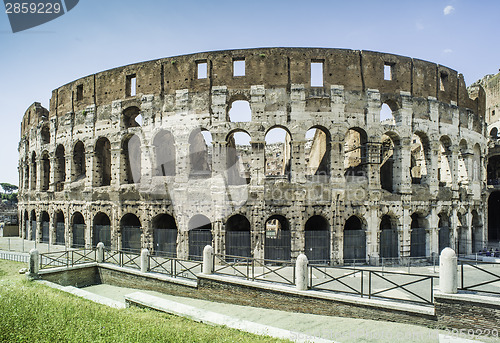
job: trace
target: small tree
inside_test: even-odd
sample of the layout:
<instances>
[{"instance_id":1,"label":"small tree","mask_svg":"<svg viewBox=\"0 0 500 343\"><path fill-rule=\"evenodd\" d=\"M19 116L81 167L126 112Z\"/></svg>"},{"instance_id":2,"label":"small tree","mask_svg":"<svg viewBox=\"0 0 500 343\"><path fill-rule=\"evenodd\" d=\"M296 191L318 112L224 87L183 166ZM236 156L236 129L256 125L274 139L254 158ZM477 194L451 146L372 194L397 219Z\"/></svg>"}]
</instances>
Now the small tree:
<instances>
[{"instance_id":1,"label":"small tree","mask_svg":"<svg viewBox=\"0 0 500 343\"><path fill-rule=\"evenodd\" d=\"M4 191L4 194L11 194L18 189L18 186L8 183L0 183L0 185Z\"/></svg>"}]
</instances>

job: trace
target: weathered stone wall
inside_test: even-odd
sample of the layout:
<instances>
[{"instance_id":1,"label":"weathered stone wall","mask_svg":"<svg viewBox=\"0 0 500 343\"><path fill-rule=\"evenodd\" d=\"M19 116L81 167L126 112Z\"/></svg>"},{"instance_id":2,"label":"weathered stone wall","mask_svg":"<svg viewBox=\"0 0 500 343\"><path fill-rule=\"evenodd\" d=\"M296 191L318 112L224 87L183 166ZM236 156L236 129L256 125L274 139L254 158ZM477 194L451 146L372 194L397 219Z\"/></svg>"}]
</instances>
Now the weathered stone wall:
<instances>
[{"instance_id":1,"label":"weathered stone wall","mask_svg":"<svg viewBox=\"0 0 500 343\"><path fill-rule=\"evenodd\" d=\"M19 213L22 237L42 236L42 214L49 214L50 242L56 242L57 221L64 225L65 244L72 245L75 212L84 217L86 246L93 244L94 218L99 211L110 218L111 244L114 248L123 248L121 219L128 213L138 218L142 232L140 246L154 249L153 218L163 213L174 216L178 231L177 255L187 256L189 249L189 222L197 214L205 215L212 223L213 245L217 252L225 252L226 221L234 214L244 215L250 222L253 257L265 257L265 222L273 215L285 216L291 231L290 247L292 259L305 249L305 222L314 215L324 216L330 231L330 261L342 263L344 256L344 225L351 216L359 217L366 235L363 257L367 260L378 260L380 253L381 219L387 214L398 235L398 257L411 256L412 215L418 216L418 226L425 228L425 252L427 256L439 252L439 221L443 216L449 218L450 245L454 248L460 239L467 243L462 253L475 251L485 240L486 231L482 191L484 187L486 144L484 120L484 98L477 94L470 100L462 75L446 67L406 57L367 51L306 48L268 48L211 52L173 57L116 68L79 79L53 90L49 112L36 103L29 108L23 119L19 169L20 173ZM247 132L251 138L249 183L234 185L226 183L228 135L237 131ZM274 127L284 128L290 135L290 173L284 177L265 177L265 134ZM311 127L321 129L326 135L328 164L325 177L307 178L306 133ZM166 130L174 137L175 175L157 176L159 148L155 145L155 137ZM210 171L193 173L193 157L200 151L193 142L193 131L208 130L212 137ZM355 175L347 174L345 140L350 128L362 136L362 158ZM427 174L414 184L410 173L414 133L422 140ZM381 147L385 139L392 140L391 187L381 185ZM251 122L230 122L228 115L232 102L245 99L251 105ZM311 87L311 62L323 63L322 87ZM390 105L394 121L380 121L380 111L383 103ZM233 60L245 60L245 76L233 76ZM80 141L84 148L83 162L77 162L75 150ZM206 64L207 78L198 78L198 69ZM384 79L384 66L391 69L391 79ZM143 119L139 126L132 123L138 113ZM131 167L131 151L140 152ZM140 149L131 147L134 136Z\"/></svg>"}]
</instances>

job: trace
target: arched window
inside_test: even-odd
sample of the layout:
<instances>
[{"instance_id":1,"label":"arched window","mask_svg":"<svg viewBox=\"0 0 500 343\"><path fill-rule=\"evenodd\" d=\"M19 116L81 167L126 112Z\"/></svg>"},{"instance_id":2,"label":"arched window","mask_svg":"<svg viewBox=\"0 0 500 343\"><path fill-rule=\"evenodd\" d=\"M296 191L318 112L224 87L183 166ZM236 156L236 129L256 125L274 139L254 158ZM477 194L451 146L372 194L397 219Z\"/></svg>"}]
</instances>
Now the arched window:
<instances>
[{"instance_id":1,"label":"arched window","mask_svg":"<svg viewBox=\"0 0 500 343\"><path fill-rule=\"evenodd\" d=\"M122 142L121 157L122 173L121 184L129 184L140 183L141 177L141 167L142 165L141 160L142 156L141 151L141 141L137 135L127 136Z\"/></svg>"},{"instance_id":2,"label":"arched window","mask_svg":"<svg viewBox=\"0 0 500 343\"><path fill-rule=\"evenodd\" d=\"M47 151L42 152L41 165L41 173L42 171L41 180L41 190L46 192L49 188L50 182L50 164L49 155Z\"/></svg>"},{"instance_id":3,"label":"arched window","mask_svg":"<svg viewBox=\"0 0 500 343\"><path fill-rule=\"evenodd\" d=\"M111 181L111 148L109 140L101 136L96 143L95 152L94 164L95 182L95 186L109 186Z\"/></svg>"},{"instance_id":4,"label":"arched window","mask_svg":"<svg viewBox=\"0 0 500 343\"><path fill-rule=\"evenodd\" d=\"M411 150L411 161L410 172L412 179L412 184L421 184L423 180L427 181L427 174L428 176L427 166L430 165L430 149L428 137L424 133L420 132L416 132L412 137Z\"/></svg>"},{"instance_id":5,"label":"arched window","mask_svg":"<svg viewBox=\"0 0 500 343\"><path fill-rule=\"evenodd\" d=\"M232 132L227 139L227 153L226 157L227 161L227 169L228 183L231 185L237 185L248 184L250 181L251 149L250 142L250 136L245 132Z\"/></svg>"},{"instance_id":6,"label":"arched window","mask_svg":"<svg viewBox=\"0 0 500 343\"><path fill-rule=\"evenodd\" d=\"M73 175L72 180L75 181L79 180L85 177L86 173L85 150L84 144L80 141L78 141L75 145L73 151Z\"/></svg>"},{"instance_id":7,"label":"arched window","mask_svg":"<svg viewBox=\"0 0 500 343\"><path fill-rule=\"evenodd\" d=\"M212 225L210 220L206 216L198 214L192 217L188 223L189 235L189 254L190 258L196 259L200 259L203 255L203 250L206 245L212 245Z\"/></svg>"},{"instance_id":8,"label":"arched window","mask_svg":"<svg viewBox=\"0 0 500 343\"><path fill-rule=\"evenodd\" d=\"M278 215L273 215L266 220L265 227L265 259L271 260L288 261L291 259L291 234L288 220L284 216Z\"/></svg>"},{"instance_id":9,"label":"arched window","mask_svg":"<svg viewBox=\"0 0 500 343\"><path fill-rule=\"evenodd\" d=\"M282 128L276 127L268 131L265 137L265 172L266 176L288 176L291 168L291 136L287 131Z\"/></svg>"},{"instance_id":10,"label":"arched window","mask_svg":"<svg viewBox=\"0 0 500 343\"><path fill-rule=\"evenodd\" d=\"M326 130L318 128L312 128L306 132L305 157L306 155L306 175L313 175L318 176L323 175L325 176L330 174L330 136Z\"/></svg>"},{"instance_id":11,"label":"arched window","mask_svg":"<svg viewBox=\"0 0 500 343\"><path fill-rule=\"evenodd\" d=\"M72 247L75 248L81 248L85 246L85 222L83 216L80 212L76 212L73 214L72 223L72 232L73 236Z\"/></svg>"},{"instance_id":12,"label":"arched window","mask_svg":"<svg viewBox=\"0 0 500 343\"><path fill-rule=\"evenodd\" d=\"M123 111L123 121L125 128L138 127L142 126L143 122L143 120L142 116L138 107L133 106L128 108Z\"/></svg>"},{"instance_id":13,"label":"arched window","mask_svg":"<svg viewBox=\"0 0 500 343\"><path fill-rule=\"evenodd\" d=\"M44 124L46 125L42 126L41 133L40 132L41 138L41 143L44 144L49 144L50 142L50 131L49 126L48 124Z\"/></svg>"},{"instance_id":14,"label":"arched window","mask_svg":"<svg viewBox=\"0 0 500 343\"><path fill-rule=\"evenodd\" d=\"M251 248L250 223L246 217L239 214L237 214L230 217L227 221L226 226L225 249L227 255L247 257L251 257Z\"/></svg>"},{"instance_id":15,"label":"arched window","mask_svg":"<svg viewBox=\"0 0 500 343\"><path fill-rule=\"evenodd\" d=\"M155 137L153 142L155 158L155 176L172 176L176 174L176 156L175 141L173 136L169 131L161 130Z\"/></svg>"},{"instance_id":16,"label":"arched window","mask_svg":"<svg viewBox=\"0 0 500 343\"><path fill-rule=\"evenodd\" d=\"M55 187L55 191L62 191L64 187L65 177L66 179L65 160L65 150L63 146L64 145L59 144L56 149L55 164L56 162L55 169L55 175L54 179Z\"/></svg>"},{"instance_id":17,"label":"arched window","mask_svg":"<svg viewBox=\"0 0 500 343\"><path fill-rule=\"evenodd\" d=\"M380 225L380 258L399 258L399 241L397 227L390 216L384 215L382 218Z\"/></svg>"},{"instance_id":18,"label":"arched window","mask_svg":"<svg viewBox=\"0 0 500 343\"><path fill-rule=\"evenodd\" d=\"M160 214L153 219L153 237L154 251L156 255L160 255L170 257L176 257L177 237L177 226L175 220L171 215L165 214Z\"/></svg>"},{"instance_id":19,"label":"arched window","mask_svg":"<svg viewBox=\"0 0 500 343\"><path fill-rule=\"evenodd\" d=\"M357 216L351 216L345 223L343 234L343 245L344 263L366 263L366 234L361 221Z\"/></svg>"},{"instance_id":20,"label":"arched window","mask_svg":"<svg viewBox=\"0 0 500 343\"><path fill-rule=\"evenodd\" d=\"M344 149L344 170L347 182L357 180L360 178L366 178L367 172L366 168L367 162L367 136L365 131L359 128L350 128L345 136Z\"/></svg>"},{"instance_id":21,"label":"arched window","mask_svg":"<svg viewBox=\"0 0 500 343\"><path fill-rule=\"evenodd\" d=\"M141 251L141 239L142 233L141 224L139 218L134 214L128 213L124 215L120 221L120 228L122 239L122 248L124 251L128 251L137 253Z\"/></svg>"},{"instance_id":22,"label":"arched window","mask_svg":"<svg viewBox=\"0 0 500 343\"><path fill-rule=\"evenodd\" d=\"M395 125L395 119L393 113L393 111L390 106L386 103L384 103L381 108L380 115L380 120L381 124L388 125Z\"/></svg>"},{"instance_id":23,"label":"arched window","mask_svg":"<svg viewBox=\"0 0 500 343\"><path fill-rule=\"evenodd\" d=\"M41 242L44 243L49 243L50 231L50 219L49 214L45 211L44 210L41 214L42 231Z\"/></svg>"},{"instance_id":24,"label":"arched window","mask_svg":"<svg viewBox=\"0 0 500 343\"><path fill-rule=\"evenodd\" d=\"M490 138L494 140L498 139L498 128L494 127L490 130Z\"/></svg>"},{"instance_id":25,"label":"arched window","mask_svg":"<svg viewBox=\"0 0 500 343\"><path fill-rule=\"evenodd\" d=\"M229 118L230 122L251 122L252 118L251 110L250 105L248 101L240 100L239 100L232 102L231 105L229 112Z\"/></svg>"},{"instance_id":26,"label":"arched window","mask_svg":"<svg viewBox=\"0 0 500 343\"><path fill-rule=\"evenodd\" d=\"M440 140L440 152L438 158L438 164L439 168L438 170L438 174L439 186L450 187L452 182L452 177L451 173L450 162L452 157L451 146L451 141L448 136L443 136Z\"/></svg>"},{"instance_id":27,"label":"arched window","mask_svg":"<svg viewBox=\"0 0 500 343\"><path fill-rule=\"evenodd\" d=\"M65 224L64 215L62 211L58 211L56 214L56 224L55 222L56 230L56 244L59 245L65 245Z\"/></svg>"},{"instance_id":28,"label":"arched window","mask_svg":"<svg viewBox=\"0 0 500 343\"><path fill-rule=\"evenodd\" d=\"M211 134L207 130L199 129L195 129L191 134L189 140L190 171L190 176L199 176L206 177L211 174L212 144L212 139Z\"/></svg>"},{"instance_id":29,"label":"arched window","mask_svg":"<svg viewBox=\"0 0 500 343\"><path fill-rule=\"evenodd\" d=\"M330 236L330 226L327 220L323 216L315 215L308 219L305 225L305 254L308 258L309 262L325 264L330 262L330 250L331 245Z\"/></svg>"},{"instance_id":30,"label":"arched window","mask_svg":"<svg viewBox=\"0 0 500 343\"><path fill-rule=\"evenodd\" d=\"M411 217L412 219L411 225L410 250L410 257L426 257L426 227L427 227L425 219L421 215L417 213L413 213Z\"/></svg>"},{"instance_id":31,"label":"arched window","mask_svg":"<svg viewBox=\"0 0 500 343\"><path fill-rule=\"evenodd\" d=\"M92 240L94 248L101 241L106 247L111 248L111 225L109 217L104 213L100 212L95 215L93 222L93 238Z\"/></svg>"}]
</instances>

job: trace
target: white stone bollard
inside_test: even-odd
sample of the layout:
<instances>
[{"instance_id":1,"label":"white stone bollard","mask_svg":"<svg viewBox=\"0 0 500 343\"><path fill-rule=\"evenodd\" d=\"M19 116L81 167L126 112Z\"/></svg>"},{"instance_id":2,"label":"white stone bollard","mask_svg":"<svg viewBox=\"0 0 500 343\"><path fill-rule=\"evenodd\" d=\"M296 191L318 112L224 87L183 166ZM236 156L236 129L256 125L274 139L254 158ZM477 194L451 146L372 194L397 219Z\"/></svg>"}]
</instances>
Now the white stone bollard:
<instances>
[{"instance_id":1,"label":"white stone bollard","mask_svg":"<svg viewBox=\"0 0 500 343\"><path fill-rule=\"evenodd\" d=\"M297 257L295 269L296 267L296 286L297 290L307 290L308 286L308 259L306 255L305 254L301 254Z\"/></svg>"},{"instance_id":2,"label":"white stone bollard","mask_svg":"<svg viewBox=\"0 0 500 343\"><path fill-rule=\"evenodd\" d=\"M99 242L97 245L97 253L96 258L98 263L103 263L104 261L104 249L105 247L103 242Z\"/></svg>"},{"instance_id":3,"label":"white stone bollard","mask_svg":"<svg viewBox=\"0 0 500 343\"><path fill-rule=\"evenodd\" d=\"M212 274L213 270L213 248L209 245L208 245L204 247L203 254L203 264L202 273L207 275Z\"/></svg>"},{"instance_id":4,"label":"white stone bollard","mask_svg":"<svg viewBox=\"0 0 500 343\"><path fill-rule=\"evenodd\" d=\"M457 258L456 254L452 248L446 248L442 250L440 257L439 283L439 287L441 292L445 294L456 294L457 292L458 277L457 268Z\"/></svg>"},{"instance_id":5,"label":"white stone bollard","mask_svg":"<svg viewBox=\"0 0 500 343\"><path fill-rule=\"evenodd\" d=\"M140 267L141 265L141 272L145 273L149 271L150 266L149 265L149 250L147 249L142 249L141 254L141 262Z\"/></svg>"},{"instance_id":6,"label":"white stone bollard","mask_svg":"<svg viewBox=\"0 0 500 343\"><path fill-rule=\"evenodd\" d=\"M31 249L30 251L30 255L28 271L27 277L32 280L34 279L38 279L39 275L38 276L39 271L40 259L39 251L36 249Z\"/></svg>"}]
</instances>

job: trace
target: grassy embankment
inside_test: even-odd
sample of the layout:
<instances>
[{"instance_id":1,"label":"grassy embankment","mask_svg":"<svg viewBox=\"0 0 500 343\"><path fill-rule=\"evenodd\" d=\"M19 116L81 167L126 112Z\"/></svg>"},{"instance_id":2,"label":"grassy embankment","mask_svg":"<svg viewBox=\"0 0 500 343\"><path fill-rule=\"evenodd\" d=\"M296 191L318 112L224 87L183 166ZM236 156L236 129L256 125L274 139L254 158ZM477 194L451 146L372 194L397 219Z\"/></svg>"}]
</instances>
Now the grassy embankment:
<instances>
[{"instance_id":1,"label":"grassy embankment","mask_svg":"<svg viewBox=\"0 0 500 343\"><path fill-rule=\"evenodd\" d=\"M19 275L18 270L26 266L21 263L0 260L0 342L163 342L275 342L280 340L255 335L228 328L211 326L195 322L182 318L158 312L136 308L113 309L34 282L27 281L24 275Z\"/></svg>"}]
</instances>

